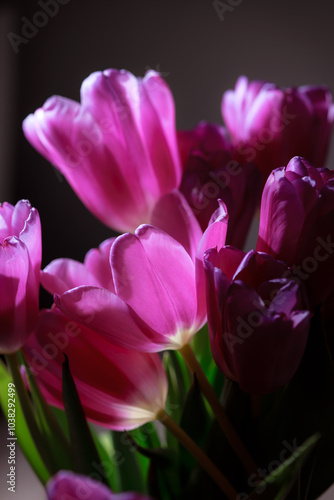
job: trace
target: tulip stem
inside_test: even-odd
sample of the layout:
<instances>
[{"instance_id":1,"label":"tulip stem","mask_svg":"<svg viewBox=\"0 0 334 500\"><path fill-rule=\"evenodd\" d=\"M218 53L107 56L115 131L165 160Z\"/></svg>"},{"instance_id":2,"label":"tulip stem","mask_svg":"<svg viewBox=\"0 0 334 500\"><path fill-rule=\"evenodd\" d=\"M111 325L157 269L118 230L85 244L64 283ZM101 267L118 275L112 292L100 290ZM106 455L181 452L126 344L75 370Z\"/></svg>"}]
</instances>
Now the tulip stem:
<instances>
[{"instance_id":1,"label":"tulip stem","mask_svg":"<svg viewBox=\"0 0 334 500\"><path fill-rule=\"evenodd\" d=\"M160 410L157 416L157 420L161 422L178 440L189 452L197 461L199 465L203 468L219 487L229 500L235 500L238 494L237 492L228 480L220 471L217 467L209 458L190 437L164 410Z\"/></svg>"},{"instance_id":2,"label":"tulip stem","mask_svg":"<svg viewBox=\"0 0 334 500\"><path fill-rule=\"evenodd\" d=\"M11 354L6 354L5 359L11 375L15 385L16 393L18 397L26 423L36 447L46 467L51 475L55 472L53 468L43 442L43 439L36 421L30 398L22 378L20 371L18 357L16 353Z\"/></svg>"},{"instance_id":3,"label":"tulip stem","mask_svg":"<svg viewBox=\"0 0 334 500\"><path fill-rule=\"evenodd\" d=\"M254 460L246 448L230 421L225 411L207 378L201 366L197 360L189 344L187 344L178 350L180 352L192 373L196 375L199 385L213 412L217 420L229 443L247 472L250 475L257 471L257 466Z\"/></svg>"}]
</instances>

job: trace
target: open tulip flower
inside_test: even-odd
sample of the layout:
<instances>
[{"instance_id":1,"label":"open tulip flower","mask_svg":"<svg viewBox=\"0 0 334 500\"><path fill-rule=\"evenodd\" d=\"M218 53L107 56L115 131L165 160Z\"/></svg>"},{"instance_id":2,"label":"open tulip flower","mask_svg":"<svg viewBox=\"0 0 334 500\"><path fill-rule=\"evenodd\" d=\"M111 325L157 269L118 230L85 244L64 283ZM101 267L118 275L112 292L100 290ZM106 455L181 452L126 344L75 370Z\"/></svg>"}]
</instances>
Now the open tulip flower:
<instances>
[{"instance_id":1,"label":"open tulip flower","mask_svg":"<svg viewBox=\"0 0 334 500\"><path fill-rule=\"evenodd\" d=\"M31 207L30 203L26 200L21 200L14 206L6 202L0 206L0 292L1 296L0 303L0 352L8 354L16 351L21 348L33 330L37 321L39 306L39 275L41 263L41 228L39 215L36 209Z\"/></svg>"},{"instance_id":2,"label":"open tulip flower","mask_svg":"<svg viewBox=\"0 0 334 500\"><path fill-rule=\"evenodd\" d=\"M234 90L230 90L224 93L222 101L222 114L227 128L231 135L233 144L237 150L239 159L246 162L255 162L266 178L272 169L280 167L288 162L295 155L303 156L317 167L323 167L328 149L334 118L334 108L330 91L324 86L306 86L295 88L280 89L276 84L260 81L250 81L244 76L238 79Z\"/></svg>"},{"instance_id":3,"label":"open tulip flower","mask_svg":"<svg viewBox=\"0 0 334 500\"><path fill-rule=\"evenodd\" d=\"M294 281L283 277L287 275L287 266L266 254L252 251L246 254L232 247L224 247L219 252L214 248L207 252L204 259L208 286L208 319L211 345L214 358L218 366L227 377L237 381L242 389L252 394L262 395L279 389L290 380L298 367L305 349L309 328L310 313L303 299L303 292Z\"/></svg>"},{"instance_id":4,"label":"open tulip flower","mask_svg":"<svg viewBox=\"0 0 334 500\"><path fill-rule=\"evenodd\" d=\"M139 224L150 222L151 213L155 204L163 194L173 191L178 186L181 176L181 169L176 138L174 102L168 86L157 73L151 70L141 79L124 70L109 69L103 72L95 72L84 81L81 88L81 104L56 95L48 99L42 108L27 117L23 124L24 132L27 138L36 149L60 170L81 200L93 214L108 226L119 231L133 231Z\"/></svg>"},{"instance_id":5,"label":"open tulip flower","mask_svg":"<svg viewBox=\"0 0 334 500\"><path fill-rule=\"evenodd\" d=\"M50 293L55 294L55 303L62 312L76 321L83 323L89 319L89 326L117 345L146 352L155 352L167 349L178 349L187 344L204 323L206 317L204 277L201 260L204 251L212 245L213 239L222 246L225 241L227 226L227 216L224 209L218 209L217 217L204 234L198 246L198 258L194 261L182 245L162 230L148 225L140 226L134 234L128 233L106 242L101 246L99 251L89 251L84 264L67 259L59 259L49 264L42 273L41 280L43 285Z\"/></svg>"}]
</instances>

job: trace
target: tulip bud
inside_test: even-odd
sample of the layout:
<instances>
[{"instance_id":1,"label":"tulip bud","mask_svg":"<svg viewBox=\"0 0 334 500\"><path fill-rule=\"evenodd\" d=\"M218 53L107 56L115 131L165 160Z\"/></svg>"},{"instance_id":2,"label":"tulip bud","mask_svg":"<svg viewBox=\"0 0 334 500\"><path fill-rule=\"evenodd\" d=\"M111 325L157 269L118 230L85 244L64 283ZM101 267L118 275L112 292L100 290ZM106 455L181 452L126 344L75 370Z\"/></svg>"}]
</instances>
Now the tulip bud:
<instances>
[{"instance_id":1,"label":"tulip bud","mask_svg":"<svg viewBox=\"0 0 334 500\"><path fill-rule=\"evenodd\" d=\"M334 289L332 281L329 277L333 275L334 267L334 172L327 169L318 169L312 166L304 158L296 157L291 159L287 166L275 170L269 176L262 195L259 235L256 250L268 253L290 265L297 281L304 283L309 294L310 304L313 309L318 303L323 302L331 295Z\"/></svg>"},{"instance_id":2,"label":"tulip bud","mask_svg":"<svg viewBox=\"0 0 334 500\"><path fill-rule=\"evenodd\" d=\"M41 229L39 216L37 210L31 206L27 200L21 200L14 206L6 202L0 206L0 312L1 329L0 342L0 352L4 354L12 353L21 348L33 330L37 321L39 306L39 275L41 263Z\"/></svg>"}]
</instances>

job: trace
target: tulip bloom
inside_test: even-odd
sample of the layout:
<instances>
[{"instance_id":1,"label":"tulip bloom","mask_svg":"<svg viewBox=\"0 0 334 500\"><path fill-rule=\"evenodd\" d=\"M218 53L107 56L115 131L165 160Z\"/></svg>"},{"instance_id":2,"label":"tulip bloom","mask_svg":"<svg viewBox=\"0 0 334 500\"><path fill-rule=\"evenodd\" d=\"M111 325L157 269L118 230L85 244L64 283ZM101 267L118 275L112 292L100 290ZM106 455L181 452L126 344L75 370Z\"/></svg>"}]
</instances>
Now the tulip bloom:
<instances>
[{"instance_id":1,"label":"tulip bloom","mask_svg":"<svg viewBox=\"0 0 334 500\"><path fill-rule=\"evenodd\" d=\"M255 164L242 164L231 158L232 151L223 128L217 125L202 122L192 131L179 132L178 137L181 154L184 159L184 170L180 190L184 195L197 219L203 231L207 228L210 219L217 206L217 200L221 199L226 205L229 216L229 220L227 236L227 243L240 248L244 245L254 212L260 201L261 178Z\"/></svg>"},{"instance_id":2,"label":"tulip bloom","mask_svg":"<svg viewBox=\"0 0 334 500\"><path fill-rule=\"evenodd\" d=\"M204 258L204 264L207 280L207 296L208 318L211 348L216 364L226 376L238 382L241 388L247 392L260 395L272 392L282 387L292 378L301 360L306 344L309 329L310 313L306 308L302 291L295 281L282 277L288 271L286 266L267 254L251 251L246 254L234 247L225 247L218 251L213 248L207 251Z\"/></svg>"},{"instance_id":3,"label":"tulip bloom","mask_svg":"<svg viewBox=\"0 0 334 500\"><path fill-rule=\"evenodd\" d=\"M257 250L266 252L284 261L291 266L297 280L304 282L308 291L312 307L325 300L334 290L332 280L328 279L334 271L334 172L327 169L318 169L312 166L303 158L295 157L287 165L272 172L267 181L262 196L259 235L257 245Z\"/></svg>"},{"instance_id":4,"label":"tulip bloom","mask_svg":"<svg viewBox=\"0 0 334 500\"><path fill-rule=\"evenodd\" d=\"M50 500L71 500L80 499L91 500L149 500L148 497L135 492L129 492L117 494L113 492L103 484L86 476L67 471L60 471L50 479L47 485L47 499Z\"/></svg>"},{"instance_id":5,"label":"tulip bloom","mask_svg":"<svg viewBox=\"0 0 334 500\"><path fill-rule=\"evenodd\" d=\"M41 228L39 216L37 210L31 206L27 200L21 200L14 206L6 202L0 206L0 319L1 323L0 344L0 352L4 354L12 353L20 349L33 330L37 321L39 306L39 275L41 263Z\"/></svg>"},{"instance_id":6,"label":"tulip bloom","mask_svg":"<svg viewBox=\"0 0 334 500\"><path fill-rule=\"evenodd\" d=\"M323 167L326 158L334 117L334 108L331 94L326 86L305 86L297 88L280 89L275 84L258 81L248 82L247 77L240 77L237 82L234 91L230 90L223 95L222 104L222 114L225 122L241 160L248 162L254 161L267 178L271 170L286 164L295 155L303 156L317 167Z\"/></svg>"},{"instance_id":7,"label":"tulip bloom","mask_svg":"<svg viewBox=\"0 0 334 500\"><path fill-rule=\"evenodd\" d=\"M54 96L47 100L43 107L27 117L23 124L24 135L36 149L60 170L81 200L92 213L108 226L121 232L134 230L139 224L150 222L151 213L155 204L161 196L174 190L179 184L181 176L181 169L176 137L174 102L169 88L156 72L150 71L141 79L124 70L109 69L103 72L95 72L84 81L81 88L81 104L59 96Z\"/></svg>"},{"instance_id":8,"label":"tulip bloom","mask_svg":"<svg viewBox=\"0 0 334 500\"><path fill-rule=\"evenodd\" d=\"M56 309L41 311L35 335L30 337L24 347L26 357L48 403L57 407L63 408L62 389L62 365L64 360L63 351L68 356L71 372L77 388L83 408L88 419L105 427L116 430L131 430L155 419L160 410L164 409L167 395L167 379L160 358L155 354L142 353L113 345L101 338L93 329L73 321ZM90 324L90 319L86 317L86 324Z\"/></svg>"},{"instance_id":9,"label":"tulip bloom","mask_svg":"<svg viewBox=\"0 0 334 500\"><path fill-rule=\"evenodd\" d=\"M183 246L165 232L152 226L144 225L139 227L134 234L125 234L106 244L104 250L97 253L90 251L83 264L67 259L58 259L45 268L41 276L41 282L50 293L55 294L54 299L57 306L65 315L80 323L87 324L91 328L102 335L113 344L145 352L157 352L166 349L178 349L187 344L204 323L206 318L204 273L202 259L205 250L215 244L224 245L227 227L227 216L223 206L217 210L216 219L204 233L197 249L197 257L194 261ZM98 274L96 269L105 269L105 273ZM108 249L110 249L110 265L108 259Z\"/></svg>"}]
</instances>

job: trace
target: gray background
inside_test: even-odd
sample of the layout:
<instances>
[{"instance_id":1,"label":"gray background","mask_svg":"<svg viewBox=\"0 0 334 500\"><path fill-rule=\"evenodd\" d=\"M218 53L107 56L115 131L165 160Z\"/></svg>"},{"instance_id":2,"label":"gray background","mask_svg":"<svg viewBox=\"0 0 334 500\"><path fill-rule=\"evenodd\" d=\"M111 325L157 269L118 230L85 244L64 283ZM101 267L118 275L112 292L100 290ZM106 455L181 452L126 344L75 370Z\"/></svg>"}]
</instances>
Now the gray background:
<instances>
[{"instance_id":1,"label":"gray background","mask_svg":"<svg viewBox=\"0 0 334 500\"><path fill-rule=\"evenodd\" d=\"M1 201L15 202L21 198L28 198L39 210L43 227L43 265L60 256L82 259L87 250L111 235L109 231L86 210L67 185L24 139L20 125L26 115L42 105L50 95L58 94L79 100L80 84L91 72L111 67L128 69L141 77L148 68L161 70L175 97L178 128L191 128L204 119L221 123L220 104L223 91L233 87L238 76L244 74L252 79L265 79L283 86L310 84L326 84L334 91L333 40L333 22L334 6L332 1L243 0L220 20L211 0L185 0L173 1L149 0L135 1L71 0L65 5L60 5L58 14L49 20L27 44L21 44L17 55L6 36L10 32L20 35L23 26L22 15L31 20L41 8L37 1L3 2L0 7L0 187ZM35 493L28 482L26 469L20 460L18 476L16 500L43 500L43 492ZM2 499L13 498L12 494L6 495L5 481L6 461L1 457L0 495ZM50 304L50 297L42 296L43 305ZM334 165L331 159L327 166ZM4 453L4 444L0 451Z\"/></svg>"}]
</instances>

